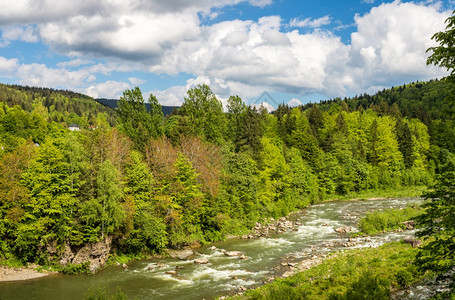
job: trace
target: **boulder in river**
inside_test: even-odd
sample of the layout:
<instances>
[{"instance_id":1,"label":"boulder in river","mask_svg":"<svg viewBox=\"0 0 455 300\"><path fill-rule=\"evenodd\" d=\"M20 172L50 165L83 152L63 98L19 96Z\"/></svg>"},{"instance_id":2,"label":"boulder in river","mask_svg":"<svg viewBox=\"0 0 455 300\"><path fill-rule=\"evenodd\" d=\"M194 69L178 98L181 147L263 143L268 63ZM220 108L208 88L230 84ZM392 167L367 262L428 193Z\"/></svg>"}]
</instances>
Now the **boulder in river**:
<instances>
[{"instance_id":1,"label":"boulder in river","mask_svg":"<svg viewBox=\"0 0 455 300\"><path fill-rule=\"evenodd\" d=\"M194 255L194 251L190 249L175 250L167 249L166 251L170 257L175 259L176 258L181 260L185 260Z\"/></svg>"},{"instance_id":2,"label":"boulder in river","mask_svg":"<svg viewBox=\"0 0 455 300\"><path fill-rule=\"evenodd\" d=\"M238 257L243 255L243 253L239 251L228 251L224 252L225 255L231 257Z\"/></svg>"},{"instance_id":3,"label":"boulder in river","mask_svg":"<svg viewBox=\"0 0 455 300\"><path fill-rule=\"evenodd\" d=\"M165 273L169 275L176 275L177 273L177 271L166 271Z\"/></svg>"},{"instance_id":4,"label":"boulder in river","mask_svg":"<svg viewBox=\"0 0 455 300\"><path fill-rule=\"evenodd\" d=\"M200 258L199 259L195 259L194 262L194 263L199 264L207 264L210 262L206 259Z\"/></svg>"},{"instance_id":5,"label":"boulder in river","mask_svg":"<svg viewBox=\"0 0 455 300\"><path fill-rule=\"evenodd\" d=\"M351 227L347 226L341 226L343 227L339 227L335 229L334 230L339 233L348 233L352 230Z\"/></svg>"}]
</instances>

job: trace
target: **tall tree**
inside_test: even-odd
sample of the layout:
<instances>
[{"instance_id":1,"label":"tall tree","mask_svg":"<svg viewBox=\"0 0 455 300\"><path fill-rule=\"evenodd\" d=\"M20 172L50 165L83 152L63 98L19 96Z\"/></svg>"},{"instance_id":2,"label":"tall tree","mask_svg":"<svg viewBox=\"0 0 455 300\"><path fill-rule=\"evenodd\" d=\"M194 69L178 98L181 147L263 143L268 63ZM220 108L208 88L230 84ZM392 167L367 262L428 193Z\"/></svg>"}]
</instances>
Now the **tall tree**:
<instances>
[{"instance_id":1,"label":"tall tree","mask_svg":"<svg viewBox=\"0 0 455 300\"><path fill-rule=\"evenodd\" d=\"M440 45L433 47L431 47L426 51L431 53L427 60L427 64L433 64L445 68L450 72L450 76L448 77L451 81L455 81L455 10L450 18L445 20L446 26L445 31L441 31L436 33L431 38L436 41Z\"/></svg>"},{"instance_id":2,"label":"tall tree","mask_svg":"<svg viewBox=\"0 0 455 300\"><path fill-rule=\"evenodd\" d=\"M183 104L180 109L179 113L189 118L189 122L193 125L194 131L197 135L203 136L206 140L217 143L220 143L224 137L226 129L226 122L221 101L218 100L208 85L204 84L192 88L188 91Z\"/></svg>"},{"instance_id":3,"label":"tall tree","mask_svg":"<svg viewBox=\"0 0 455 300\"><path fill-rule=\"evenodd\" d=\"M455 267L455 165L455 156L446 150L443 150L442 155L443 164L440 169L441 173L437 175L436 182L431 191L424 196L428 200L424 205L425 210L421 216L417 218L417 223L423 226L422 230L416 233L429 241L420 249L416 262L423 270L431 270L439 273L451 270Z\"/></svg>"},{"instance_id":4,"label":"tall tree","mask_svg":"<svg viewBox=\"0 0 455 300\"><path fill-rule=\"evenodd\" d=\"M160 117L157 112L159 104L157 102L155 97L151 95L150 100L152 101L153 109L152 115L148 113L141 90L137 87L133 89L124 91L123 95L120 99L117 111L118 117L118 124L119 130L131 138L134 142L137 149L143 152L150 138L161 135L162 131L160 121Z\"/></svg>"}]
</instances>

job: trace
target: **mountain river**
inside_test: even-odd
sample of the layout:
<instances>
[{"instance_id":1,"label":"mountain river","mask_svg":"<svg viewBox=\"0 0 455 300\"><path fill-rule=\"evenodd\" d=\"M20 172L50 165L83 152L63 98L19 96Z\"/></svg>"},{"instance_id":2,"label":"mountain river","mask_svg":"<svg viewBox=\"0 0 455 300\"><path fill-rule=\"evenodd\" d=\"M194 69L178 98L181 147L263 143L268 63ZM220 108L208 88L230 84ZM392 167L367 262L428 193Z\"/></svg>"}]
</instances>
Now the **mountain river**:
<instances>
[{"instance_id":1,"label":"mountain river","mask_svg":"<svg viewBox=\"0 0 455 300\"><path fill-rule=\"evenodd\" d=\"M364 247L376 247L386 242L400 240L414 231L394 232L367 238L348 238L347 233L337 233L334 229L344 226L350 226L355 232L358 219L370 210L385 209L391 207L404 207L408 204L415 204L422 200L414 198L405 199L366 200L342 202L327 202L314 205L301 212L292 215L287 219L298 224L285 232L255 239L239 239L235 238L215 243L196 249L197 255L189 260L168 259L135 261L129 264L127 269L117 266L109 267L94 275L52 275L32 280L0 283L0 299L82 299L89 289L101 287L110 291L119 289L128 296L134 299L206 299L229 294L240 289L258 286L274 277L280 276L291 270L296 262L316 260L322 258L332 251ZM223 254L221 248L230 251L240 251L248 258L229 257ZM194 264L196 258L208 259L208 264Z\"/></svg>"}]
</instances>

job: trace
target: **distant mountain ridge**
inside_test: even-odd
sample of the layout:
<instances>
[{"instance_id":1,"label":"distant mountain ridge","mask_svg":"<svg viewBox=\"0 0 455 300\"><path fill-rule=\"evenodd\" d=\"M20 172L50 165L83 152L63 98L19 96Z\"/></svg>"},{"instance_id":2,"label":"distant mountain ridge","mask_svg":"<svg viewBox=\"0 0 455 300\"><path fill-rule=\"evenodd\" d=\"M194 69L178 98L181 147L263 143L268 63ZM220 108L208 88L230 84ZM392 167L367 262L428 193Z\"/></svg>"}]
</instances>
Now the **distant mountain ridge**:
<instances>
[{"instance_id":1,"label":"distant mountain ridge","mask_svg":"<svg viewBox=\"0 0 455 300\"><path fill-rule=\"evenodd\" d=\"M97 101L99 103L115 110L118 106L119 100L115 99L114 99L99 98L94 100ZM171 114L173 110L179 108L176 106L162 106L162 111L165 117L166 116ZM145 103L145 104L147 111L151 111L151 107L149 103Z\"/></svg>"}]
</instances>

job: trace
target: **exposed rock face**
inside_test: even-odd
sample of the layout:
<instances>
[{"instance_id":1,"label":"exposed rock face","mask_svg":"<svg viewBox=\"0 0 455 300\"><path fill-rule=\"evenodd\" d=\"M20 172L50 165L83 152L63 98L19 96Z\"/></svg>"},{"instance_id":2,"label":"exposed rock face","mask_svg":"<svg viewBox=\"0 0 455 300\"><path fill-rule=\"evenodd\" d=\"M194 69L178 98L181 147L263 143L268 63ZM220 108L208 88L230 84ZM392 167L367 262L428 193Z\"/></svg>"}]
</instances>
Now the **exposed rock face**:
<instances>
[{"instance_id":1,"label":"exposed rock face","mask_svg":"<svg viewBox=\"0 0 455 300\"><path fill-rule=\"evenodd\" d=\"M89 268L90 272L95 273L100 267L104 265L109 254L111 249L112 237L106 237L104 241L100 241L96 243L92 244L88 244L76 251L74 251L66 244L63 254L60 260L60 264L65 265L69 263L75 264L79 264L89 262Z\"/></svg>"}]
</instances>

